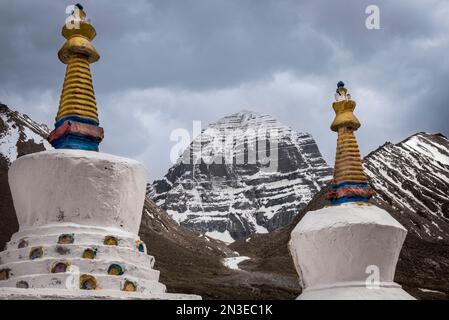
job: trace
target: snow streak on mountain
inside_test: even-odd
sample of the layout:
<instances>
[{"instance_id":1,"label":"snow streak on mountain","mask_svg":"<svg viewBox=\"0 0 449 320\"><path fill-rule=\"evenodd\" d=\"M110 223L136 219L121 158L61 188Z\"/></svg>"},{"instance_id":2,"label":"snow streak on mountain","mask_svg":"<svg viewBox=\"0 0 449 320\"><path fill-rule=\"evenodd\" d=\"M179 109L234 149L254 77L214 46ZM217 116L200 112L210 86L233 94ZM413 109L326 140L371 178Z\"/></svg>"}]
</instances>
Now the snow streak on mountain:
<instances>
[{"instance_id":1,"label":"snow streak on mountain","mask_svg":"<svg viewBox=\"0 0 449 320\"><path fill-rule=\"evenodd\" d=\"M36 123L27 116L15 111L10 110L7 106L0 103L0 157L4 159L10 165L18 156L29 153L26 149L33 148L37 145L41 145L46 149L52 149L51 145L46 140L49 130L47 126Z\"/></svg>"},{"instance_id":2,"label":"snow streak on mountain","mask_svg":"<svg viewBox=\"0 0 449 320\"><path fill-rule=\"evenodd\" d=\"M378 194L375 199L382 204L390 206L405 217L401 221L410 232L414 232L421 238L429 240L449 240L449 140L441 134L418 133L397 144L387 143L368 155L364 161L365 169L370 178L372 185Z\"/></svg>"}]
</instances>

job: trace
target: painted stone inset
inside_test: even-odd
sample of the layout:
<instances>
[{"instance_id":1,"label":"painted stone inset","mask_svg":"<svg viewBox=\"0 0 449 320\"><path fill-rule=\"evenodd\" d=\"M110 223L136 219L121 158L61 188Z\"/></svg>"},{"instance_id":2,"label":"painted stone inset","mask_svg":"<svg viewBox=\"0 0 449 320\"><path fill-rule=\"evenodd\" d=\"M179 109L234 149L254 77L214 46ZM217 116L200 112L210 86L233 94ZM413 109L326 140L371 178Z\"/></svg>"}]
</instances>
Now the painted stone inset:
<instances>
[{"instance_id":1,"label":"painted stone inset","mask_svg":"<svg viewBox=\"0 0 449 320\"><path fill-rule=\"evenodd\" d=\"M108 269L108 274L111 275L123 275L124 271L124 269L121 265L117 264L111 264Z\"/></svg>"},{"instance_id":2,"label":"painted stone inset","mask_svg":"<svg viewBox=\"0 0 449 320\"><path fill-rule=\"evenodd\" d=\"M133 281L126 280L123 286L122 291L131 292L135 292L137 290L137 286L136 283L132 282Z\"/></svg>"},{"instance_id":3,"label":"painted stone inset","mask_svg":"<svg viewBox=\"0 0 449 320\"><path fill-rule=\"evenodd\" d=\"M62 234L64 235L60 235L58 239L58 244L73 244L75 239L74 238L74 234Z\"/></svg>"},{"instance_id":4,"label":"painted stone inset","mask_svg":"<svg viewBox=\"0 0 449 320\"><path fill-rule=\"evenodd\" d=\"M81 275L80 278L80 289L85 290L96 290L97 286L97 283L96 278L90 275Z\"/></svg>"},{"instance_id":5,"label":"painted stone inset","mask_svg":"<svg viewBox=\"0 0 449 320\"><path fill-rule=\"evenodd\" d=\"M23 239L21 239L18 245L19 250L20 248L24 248L28 246L29 244L27 240Z\"/></svg>"},{"instance_id":6,"label":"painted stone inset","mask_svg":"<svg viewBox=\"0 0 449 320\"><path fill-rule=\"evenodd\" d=\"M135 240L136 249L140 252L144 253L145 251L145 245L142 241L138 240L136 242Z\"/></svg>"},{"instance_id":7,"label":"painted stone inset","mask_svg":"<svg viewBox=\"0 0 449 320\"><path fill-rule=\"evenodd\" d=\"M0 271L0 281L4 280L8 280L10 276L10 269L3 269L1 270Z\"/></svg>"},{"instance_id":8,"label":"painted stone inset","mask_svg":"<svg viewBox=\"0 0 449 320\"><path fill-rule=\"evenodd\" d=\"M35 247L37 248L33 248L30 252L29 258L32 260L33 260L37 259L42 258L43 254L43 248L41 247Z\"/></svg>"},{"instance_id":9,"label":"painted stone inset","mask_svg":"<svg viewBox=\"0 0 449 320\"><path fill-rule=\"evenodd\" d=\"M104 240L104 244L107 245L114 246L118 246L118 242L117 238L116 238L113 236L106 236Z\"/></svg>"},{"instance_id":10,"label":"painted stone inset","mask_svg":"<svg viewBox=\"0 0 449 320\"><path fill-rule=\"evenodd\" d=\"M51 271L53 273L64 273L66 272L68 267L69 267L69 263L65 262L58 262L54 264Z\"/></svg>"},{"instance_id":11,"label":"painted stone inset","mask_svg":"<svg viewBox=\"0 0 449 320\"><path fill-rule=\"evenodd\" d=\"M16 288L24 289L28 289L29 288L29 284L25 281L18 281L16 284Z\"/></svg>"},{"instance_id":12,"label":"painted stone inset","mask_svg":"<svg viewBox=\"0 0 449 320\"><path fill-rule=\"evenodd\" d=\"M87 259L95 259L97 253L97 249L94 250L89 248L87 249L85 249L83 253L82 258Z\"/></svg>"},{"instance_id":13,"label":"painted stone inset","mask_svg":"<svg viewBox=\"0 0 449 320\"><path fill-rule=\"evenodd\" d=\"M70 249L64 246L57 246L56 248L56 252L61 255L66 255L70 253L71 252Z\"/></svg>"}]
</instances>

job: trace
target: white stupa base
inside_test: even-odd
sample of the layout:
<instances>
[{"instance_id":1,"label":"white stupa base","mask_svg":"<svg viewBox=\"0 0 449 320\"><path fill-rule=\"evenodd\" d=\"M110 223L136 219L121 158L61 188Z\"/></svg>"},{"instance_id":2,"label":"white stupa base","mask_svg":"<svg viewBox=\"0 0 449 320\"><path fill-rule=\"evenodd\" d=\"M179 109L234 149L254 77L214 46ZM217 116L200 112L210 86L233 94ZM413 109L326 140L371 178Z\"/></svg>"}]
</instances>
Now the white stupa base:
<instances>
[{"instance_id":1,"label":"white stupa base","mask_svg":"<svg viewBox=\"0 0 449 320\"><path fill-rule=\"evenodd\" d=\"M146 171L142 164L132 160L101 153L76 150L51 150L20 157L12 164L9 173L9 182L20 227L8 243L5 251L0 252L0 299L202 299L198 296L177 294L167 294L165 285L159 282L159 271L153 269L155 259L147 253L147 248L138 236L147 181Z\"/></svg>"},{"instance_id":2,"label":"white stupa base","mask_svg":"<svg viewBox=\"0 0 449 320\"><path fill-rule=\"evenodd\" d=\"M403 290L401 286L396 283L381 283L374 287L367 287L366 283L348 282L346 283L341 283L330 286L315 287L304 290L300 296L298 296L297 300L413 300L416 299Z\"/></svg>"},{"instance_id":3,"label":"white stupa base","mask_svg":"<svg viewBox=\"0 0 449 320\"><path fill-rule=\"evenodd\" d=\"M45 289L30 289L8 288L0 288L0 300L201 300L201 296L194 295L170 293L144 294L132 292L122 292L115 290L88 291L82 290L67 290Z\"/></svg>"},{"instance_id":4,"label":"white stupa base","mask_svg":"<svg viewBox=\"0 0 449 320\"><path fill-rule=\"evenodd\" d=\"M326 207L320 210L308 212L298 224L292 232L289 245L296 269L300 277L303 292L297 299L414 299L393 281L398 257L407 232L405 228L385 211L375 206L364 203L348 203L342 205ZM379 288L375 288L375 284L379 284Z\"/></svg>"}]
</instances>

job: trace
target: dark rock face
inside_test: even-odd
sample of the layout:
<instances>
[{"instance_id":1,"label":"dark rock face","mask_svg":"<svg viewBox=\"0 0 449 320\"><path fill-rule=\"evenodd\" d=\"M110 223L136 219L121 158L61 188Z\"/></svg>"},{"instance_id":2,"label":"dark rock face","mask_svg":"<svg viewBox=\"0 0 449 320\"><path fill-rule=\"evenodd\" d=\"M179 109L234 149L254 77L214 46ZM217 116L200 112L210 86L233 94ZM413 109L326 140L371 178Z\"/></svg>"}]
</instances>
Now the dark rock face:
<instances>
[{"instance_id":1,"label":"dark rock face","mask_svg":"<svg viewBox=\"0 0 449 320\"><path fill-rule=\"evenodd\" d=\"M396 270L395 281L402 285L407 292L420 299L449 299L449 233L447 215L447 208L449 180L449 139L439 134L418 133L395 145L388 142L364 158L364 167L377 194L371 201L388 212L409 230L400 255ZM252 235L245 239L241 239L230 245L231 249L238 251L242 255L250 256L251 260L241 265L244 269L259 272L271 272L294 276L296 272L287 246L293 229L307 212L317 210L329 204L325 197L329 187L324 187L305 208L301 210L288 226L274 231L268 234ZM298 282L297 289L299 294L300 290Z\"/></svg>"},{"instance_id":2,"label":"dark rock face","mask_svg":"<svg viewBox=\"0 0 449 320\"><path fill-rule=\"evenodd\" d=\"M387 143L370 154L365 158L364 165L366 172L370 178L371 185L375 188L377 194L375 198L379 205L389 206L401 215L400 220L410 233L414 233L417 237L428 240L444 240L449 241L449 140L441 134L434 134L418 133L397 144Z\"/></svg>"},{"instance_id":3,"label":"dark rock face","mask_svg":"<svg viewBox=\"0 0 449 320\"><path fill-rule=\"evenodd\" d=\"M149 189L149 196L182 225L197 231L219 239L231 241L255 233L266 233L288 224L301 208L305 207L317 191L331 179L332 170L324 161L313 138L309 134L296 132L281 124L272 117L247 111L243 111L223 118L207 127L183 154L162 180L155 181ZM196 146L201 146L202 152L201 156L193 157Z\"/></svg>"},{"instance_id":4,"label":"dark rock face","mask_svg":"<svg viewBox=\"0 0 449 320\"><path fill-rule=\"evenodd\" d=\"M45 140L50 130L44 125L40 125L28 118L27 116L11 110L5 105L0 103L0 249L2 249L13 233L18 230L18 224L8 183L8 169L10 164L18 157L27 154L44 150L51 147Z\"/></svg>"}]
</instances>

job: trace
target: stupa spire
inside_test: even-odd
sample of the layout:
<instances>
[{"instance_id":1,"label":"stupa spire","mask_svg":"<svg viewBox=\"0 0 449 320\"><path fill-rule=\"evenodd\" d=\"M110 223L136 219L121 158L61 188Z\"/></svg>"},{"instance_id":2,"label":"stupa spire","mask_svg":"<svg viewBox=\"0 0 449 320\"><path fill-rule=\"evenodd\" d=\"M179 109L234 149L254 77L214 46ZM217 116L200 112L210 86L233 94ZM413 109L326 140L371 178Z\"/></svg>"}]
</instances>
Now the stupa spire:
<instances>
[{"instance_id":1,"label":"stupa spire","mask_svg":"<svg viewBox=\"0 0 449 320\"><path fill-rule=\"evenodd\" d=\"M357 103L350 96L342 81L337 84L337 89L335 95L336 100L332 106L336 114L336 116L331 126L331 130L338 133L336 156L334 171L334 177L332 183L332 190L329 192L328 197L333 205L348 202L366 202L371 198L374 193L369 186L367 177L364 172L358 144L354 133L361 125L359 121L353 113Z\"/></svg>"},{"instance_id":2,"label":"stupa spire","mask_svg":"<svg viewBox=\"0 0 449 320\"><path fill-rule=\"evenodd\" d=\"M94 27L90 23L83 8L80 4L76 4L73 8L72 14L66 22L62 29L62 34L67 40L57 54L61 62L67 65L65 78L59 104L58 112L56 116L55 129L50 135L48 139L55 149L76 149L98 151L98 146L103 138L103 130L99 125L96 101L90 68L90 64L94 63L99 60L100 56L94 47L91 42L96 36L96 32Z\"/></svg>"}]
</instances>

